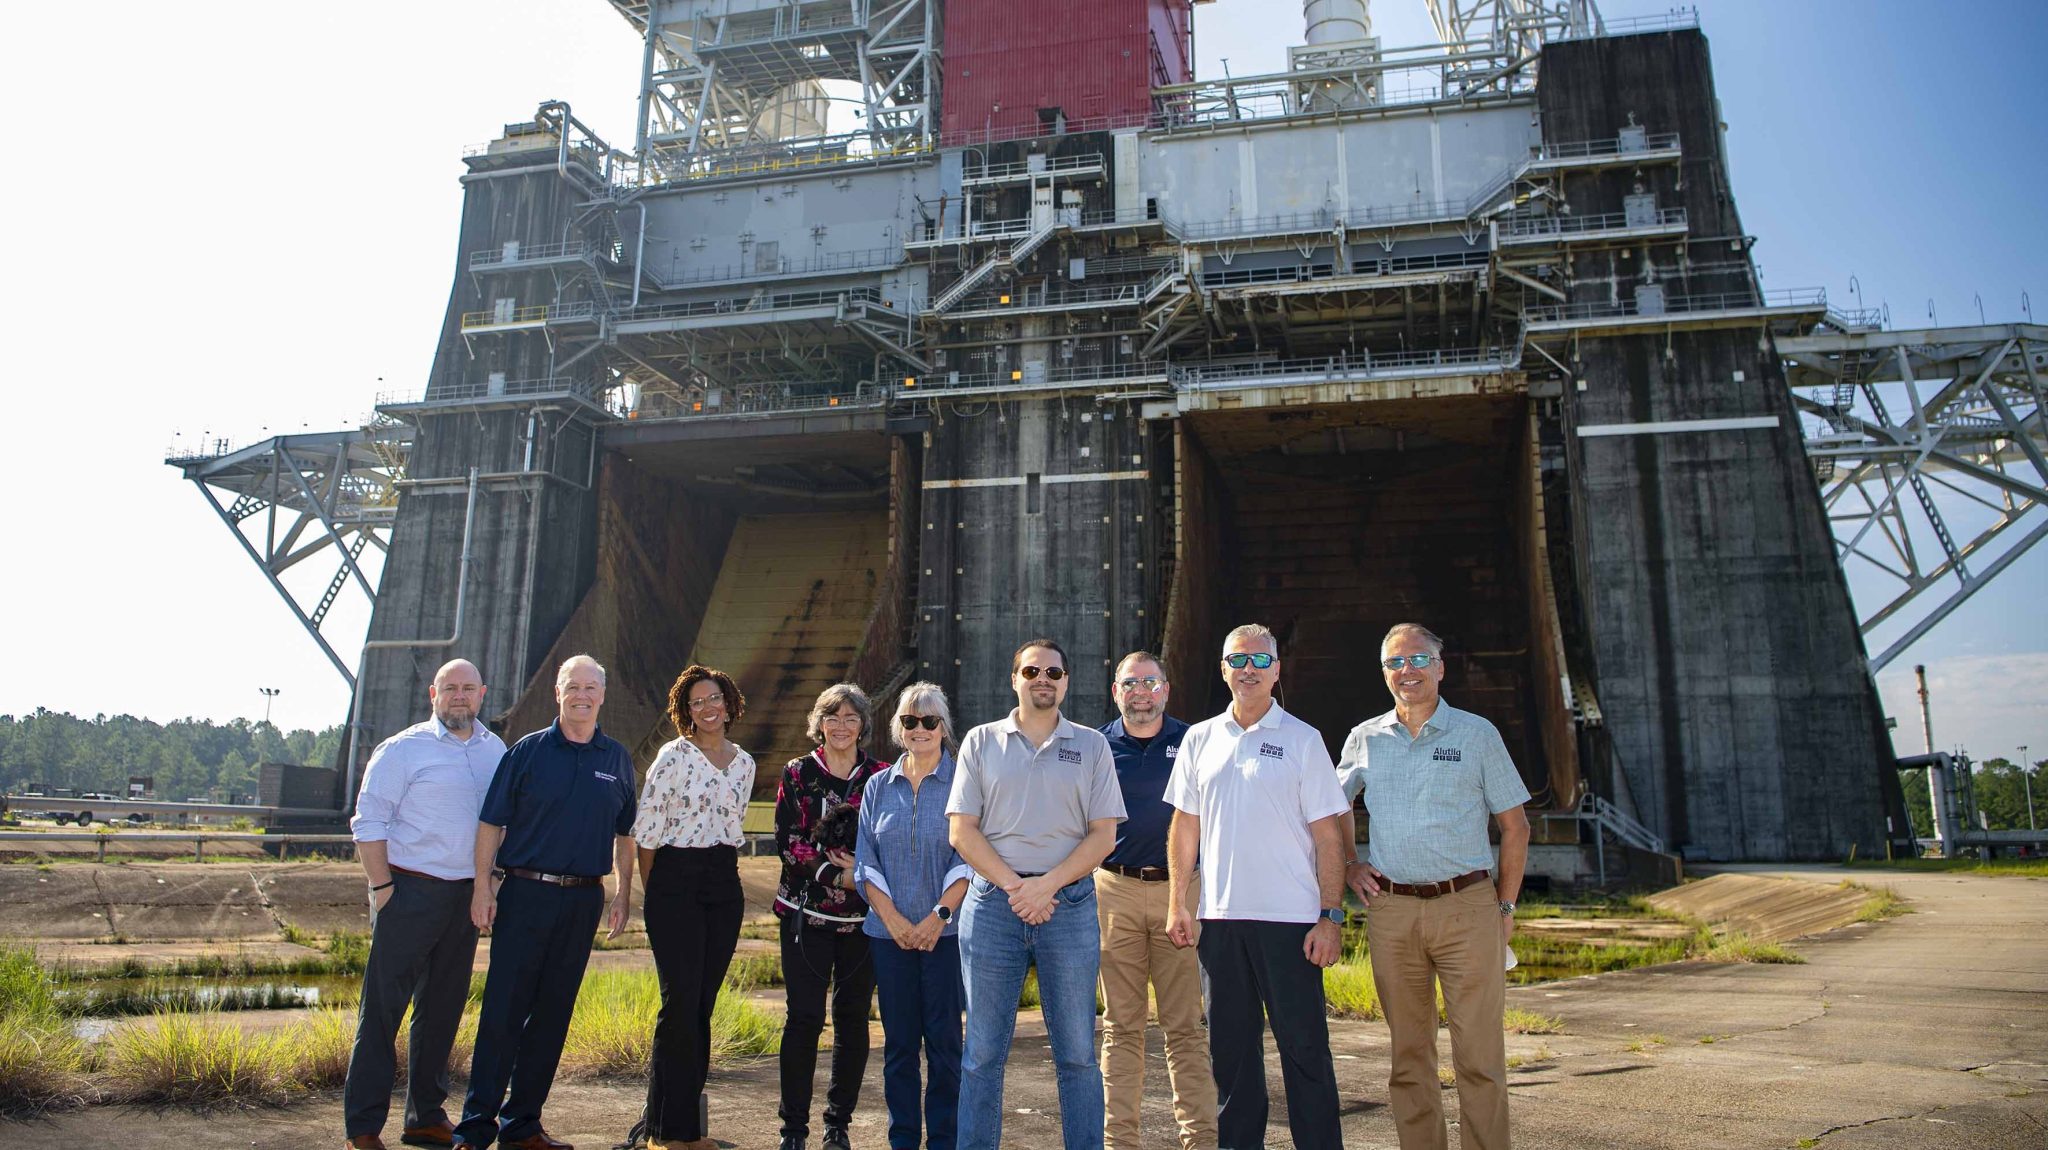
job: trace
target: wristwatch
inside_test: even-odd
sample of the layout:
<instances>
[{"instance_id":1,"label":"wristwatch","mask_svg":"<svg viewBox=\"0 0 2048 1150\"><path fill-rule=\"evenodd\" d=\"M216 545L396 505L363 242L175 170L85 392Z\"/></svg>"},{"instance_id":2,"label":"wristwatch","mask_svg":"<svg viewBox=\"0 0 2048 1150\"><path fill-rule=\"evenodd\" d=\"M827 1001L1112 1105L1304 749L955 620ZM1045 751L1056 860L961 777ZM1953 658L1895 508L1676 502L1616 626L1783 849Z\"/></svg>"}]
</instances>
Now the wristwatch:
<instances>
[{"instance_id":1,"label":"wristwatch","mask_svg":"<svg viewBox=\"0 0 2048 1150\"><path fill-rule=\"evenodd\" d=\"M1505 917L1510 917L1514 914L1517 904L1513 901L1501 900L1498 904L1501 915Z\"/></svg>"},{"instance_id":2,"label":"wristwatch","mask_svg":"<svg viewBox=\"0 0 2048 1150\"><path fill-rule=\"evenodd\" d=\"M1347 923L1347 914L1342 907L1336 908L1325 908L1319 912L1319 919L1329 921L1341 927Z\"/></svg>"},{"instance_id":3,"label":"wristwatch","mask_svg":"<svg viewBox=\"0 0 2048 1150\"><path fill-rule=\"evenodd\" d=\"M942 924L948 924L952 921L953 913L952 909L942 904L935 906L934 914L940 920Z\"/></svg>"}]
</instances>

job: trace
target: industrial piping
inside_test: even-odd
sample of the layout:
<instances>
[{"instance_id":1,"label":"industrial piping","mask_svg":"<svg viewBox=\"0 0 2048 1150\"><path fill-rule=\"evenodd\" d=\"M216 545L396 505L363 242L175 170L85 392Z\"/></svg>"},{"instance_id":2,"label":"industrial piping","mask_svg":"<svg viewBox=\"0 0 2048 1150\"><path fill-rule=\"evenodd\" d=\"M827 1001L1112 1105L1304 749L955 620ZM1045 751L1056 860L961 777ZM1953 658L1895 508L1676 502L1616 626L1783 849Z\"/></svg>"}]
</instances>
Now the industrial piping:
<instances>
[{"instance_id":1,"label":"industrial piping","mask_svg":"<svg viewBox=\"0 0 2048 1150\"><path fill-rule=\"evenodd\" d=\"M356 788L356 773L367 658L371 650L417 648L451 648L462 638L468 577L473 557L472 547L474 516L480 484L479 468L471 467L468 474L465 514L459 565L455 609L452 632L446 639L384 640L366 641L359 659L352 703L347 743L348 748L342 811L351 809Z\"/></svg>"}]
</instances>

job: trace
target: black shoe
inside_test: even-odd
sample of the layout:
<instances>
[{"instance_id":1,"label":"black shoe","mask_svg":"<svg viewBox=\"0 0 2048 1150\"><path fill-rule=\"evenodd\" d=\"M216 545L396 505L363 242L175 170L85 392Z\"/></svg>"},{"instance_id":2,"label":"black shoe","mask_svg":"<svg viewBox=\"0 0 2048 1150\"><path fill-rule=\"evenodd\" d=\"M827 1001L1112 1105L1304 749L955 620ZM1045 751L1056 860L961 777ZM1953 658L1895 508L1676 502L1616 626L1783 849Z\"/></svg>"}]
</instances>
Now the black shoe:
<instances>
[{"instance_id":1,"label":"black shoe","mask_svg":"<svg viewBox=\"0 0 2048 1150\"><path fill-rule=\"evenodd\" d=\"M786 1135L780 1139L780 1150L806 1150L806 1138L802 1136ZM828 1145L830 1136L828 1131Z\"/></svg>"},{"instance_id":2,"label":"black shoe","mask_svg":"<svg viewBox=\"0 0 2048 1150\"><path fill-rule=\"evenodd\" d=\"M842 1126L826 1125L822 1141L822 1150L851 1150L849 1136L846 1127Z\"/></svg>"}]
</instances>

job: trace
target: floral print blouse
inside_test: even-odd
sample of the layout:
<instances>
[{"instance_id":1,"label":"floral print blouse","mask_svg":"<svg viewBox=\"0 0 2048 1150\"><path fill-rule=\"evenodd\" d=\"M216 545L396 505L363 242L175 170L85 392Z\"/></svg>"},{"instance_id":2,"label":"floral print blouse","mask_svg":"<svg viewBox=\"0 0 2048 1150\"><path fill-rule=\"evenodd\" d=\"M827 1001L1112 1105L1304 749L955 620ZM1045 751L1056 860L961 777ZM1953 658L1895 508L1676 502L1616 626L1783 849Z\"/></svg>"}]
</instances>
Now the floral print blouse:
<instances>
[{"instance_id":1,"label":"floral print blouse","mask_svg":"<svg viewBox=\"0 0 2048 1150\"><path fill-rule=\"evenodd\" d=\"M755 762L746 751L735 746L734 758L723 771L712 763L699 748L683 737L664 745L646 774L632 835L640 848L655 849L664 846L695 848L723 845L738 847L744 844L742 823L754 782Z\"/></svg>"},{"instance_id":2,"label":"floral print blouse","mask_svg":"<svg viewBox=\"0 0 2048 1150\"><path fill-rule=\"evenodd\" d=\"M863 751L845 780L832 775L825 765L823 748L789 761L782 774L776 802L776 839L783 865L774 911L781 918L801 910L806 926L848 932L860 930L869 909L857 892L835 885L842 868L830 863L824 851L813 840L814 830L827 812L841 805L859 806L867 781L886 767Z\"/></svg>"}]
</instances>

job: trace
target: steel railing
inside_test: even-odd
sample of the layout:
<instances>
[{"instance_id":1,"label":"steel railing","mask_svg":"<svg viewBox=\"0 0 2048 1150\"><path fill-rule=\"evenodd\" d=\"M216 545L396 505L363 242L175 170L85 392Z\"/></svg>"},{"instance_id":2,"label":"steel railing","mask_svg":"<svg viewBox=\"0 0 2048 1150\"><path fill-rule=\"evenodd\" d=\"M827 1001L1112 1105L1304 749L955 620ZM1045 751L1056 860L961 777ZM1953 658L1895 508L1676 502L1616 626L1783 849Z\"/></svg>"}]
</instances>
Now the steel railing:
<instances>
[{"instance_id":1,"label":"steel railing","mask_svg":"<svg viewBox=\"0 0 2048 1150\"><path fill-rule=\"evenodd\" d=\"M1365 353L1324 357L1201 364L1171 365L1167 371L1175 386L1193 390L1284 376L1317 376L1334 379L1396 374L1429 369L1483 369L1508 367L1519 361L1515 352L1500 348L1472 348L1468 349L1441 349L1380 354Z\"/></svg>"},{"instance_id":2,"label":"steel railing","mask_svg":"<svg viewBox=\"0 0 2048 1150\"><path fill-rule=\"evenodd\" d=\"M1801 288L1764 292L1727 292L1665 297L1662 312L1643 313L1634 299L1531 306L1525 309L1525 321L1531 324L1633 317L1654 317L1660 314L1683 315L1722 311L1751 310L1770 308L1826 308L1825 288Z\"/></svg>"},{"instance_id":3,"label":"steel railing","mask_svg":"<svg viewBox=\"0 0 2048 1150\"><path fill-rule=\"evenodd\" d=\"M629 408L615 394L607 407L615 417L628 421L647 421L667 419L730 417L841 410L860 410L886 407L891 401L891 389L859 386L852 390L794 393L775 384L724 389L714 398L709 392L680 395L672 393L642 393L638 403Z\"/></svg>"},{"instance_id":4,"label":"steel railing","mask_svg":"<svg viewBox=\"0 0 2048 1150\"><path fill-rule=\"evenodd\" d=\"M461 315L460 326L464 330L513 325L524 325L593 320L597 315L597 305L591 301L570 302L528 306L505 311L489 310L466 312Z\"/></svg>"},{"instance_id":5,"label":"steel railing","mask_svg":"<svg viewBox=\"0 0 2048 1150\"><path fill-rule=\"evenodd\" d=\"M376 400L379 407L502 398L526 398L551 395L574 395L589 399L597 393L597 387L574 379L551 377L534 377L514 380L490 381L457 380L435 385L422 391L380 392Z\"/></svg>"},{"instance_id":6,"label":"steel railing","mask_svg":"<svg viewBox=\"0 0 2048 1150\"><path fill-rule=\"evenodd\" d=\"M1002 181L1024 176L1068 174L1072 172L1103 169L1105 158L1099 152L1079 155L1042 158L1035 165L1031 159L986 166L963 173L962 184Z\"/></svg>"},{"instance_id":7,"label":"steel railing","mask_svg":"<svg viewBox=\"0 0 2048 1150\"><path fill-rule=\"evenodd\" d=\"M750 264L729 264L691 270L657 279L657 286L667 289L716 283L738 282L767 277L824 274L842 272L855 273L888 269L900 265L904 258L902 250L896 247L880 247L851 252L834 253L802 259L777 258L764 267L759 259Z\"/></svg>"},{"instance_id":8,"label":"steel railing","mask_svg":"<svg viewBox=\"0 0 2048 1150\"><path fill-rule=\"evenodd\" d=\"M348 844L352 855L355 841L349 834L299 834L289 833L267 834L240 832L176 832L112 830L96 832L42 832L0 831L0 842L91 842L97 844L97 861L105 862L110 843L135 842L194 842L194 858L203 860L205 843L252 842L279 845L281 858L286 857L293 844Z\"/></svg>"},{"instance_id":9,"label":"steel railing","mask_svg":"<svg viewBox=\"0 0 2048 1150\"><path fill-rule=\"evenodd\" d=\"M883 304L880 292L872 288L851 289L721 297L716 299L644 305L637 308L622 308L615 313L619 321L682 318L735 313L762 312L836 304Z\"/></svg>"},{"instance_id":10,"label":"steel railing","mask_svg":"<svg viewBox=\"0 0 2048 1150\"><path fill-rule=\"evenodd\" d=\"M1647 220L1633 221L1627 212L1519 217L1510 217L1500 222L1503 238L1516 239L1582 236L1593 233L1627 231L1645 228L1684 228L1687 223L1687 213L1683 207L1657 208Z\"/></svg>"},{"instance_id":11,"label":"steel railing","mask_svg":"<svg viewBox=\"0 0 2048 1150\"><path fill-rule=\"evenodd\" d=\"M1549 33L1546 38L1550 43L1645 33L1695 29L1700 26L1697 9L1692 7L1674 9L1662 14L1614 19L1602 19L1576 31L1568 27L1559 27Z\"/></svg>"},{"instance_id":12,"label":"steel railing","mask_svg":"<svg viewBox=\"0 0 2048 1150\"><path fill-rule=\"evenodd\" d=\"M509 266L526 263L569 258L594 258L598 250L597 244L579 240L545 244L521 245L510 251L503 246L472 252L467 265L473 269L498 266Z\"/></svg>"},{"instance_id":13,"label":"steel railing","mask_svg":"<svg viewBox=\"0 0 2048 1150\"><path fill-rule=\"evenodd\" d=\"M1091 304L1137 304L1152 281L1053 289L1041 288L1015 289L1004 292L987 292L954 302L948 310L956 314L981 310L1012 310L1019 311Z\"/></svg>"}]
</instances>

